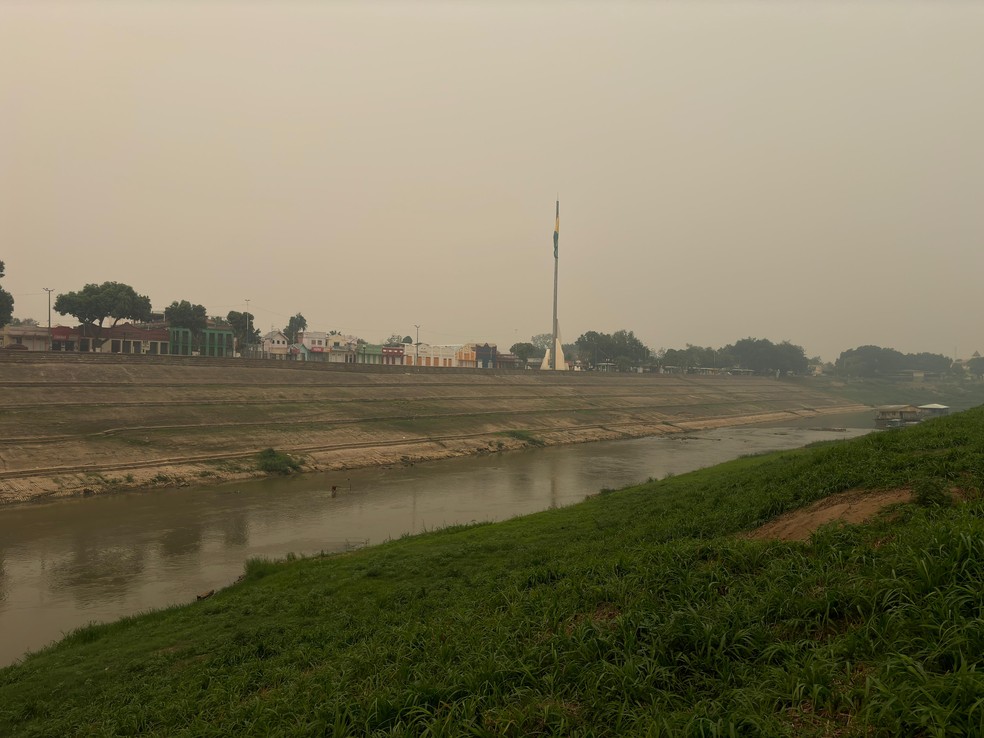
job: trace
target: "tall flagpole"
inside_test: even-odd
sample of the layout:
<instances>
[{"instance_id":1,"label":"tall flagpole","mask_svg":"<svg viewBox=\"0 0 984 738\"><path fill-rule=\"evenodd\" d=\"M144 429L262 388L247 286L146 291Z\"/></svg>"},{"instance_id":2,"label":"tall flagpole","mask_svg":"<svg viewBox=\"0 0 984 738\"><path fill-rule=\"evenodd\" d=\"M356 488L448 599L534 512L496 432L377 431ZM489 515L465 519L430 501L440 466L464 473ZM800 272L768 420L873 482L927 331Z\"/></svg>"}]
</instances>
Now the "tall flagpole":
<instances>
[{"instance_id":1,"label":"tall flagpole","mask_svg":"<svg viewBox=\"0 0 984 738\"><path fill-rule=\"evenodd\" d=\"M558 370L557 361L558 319L557 315L558 293L559 255L559 198L556 203L556 211L555 230L553 235L555 267L554 274L553 311L552 336L552 341L550 349L551 362L551 369Z\"/></svg>"}]
</instances>

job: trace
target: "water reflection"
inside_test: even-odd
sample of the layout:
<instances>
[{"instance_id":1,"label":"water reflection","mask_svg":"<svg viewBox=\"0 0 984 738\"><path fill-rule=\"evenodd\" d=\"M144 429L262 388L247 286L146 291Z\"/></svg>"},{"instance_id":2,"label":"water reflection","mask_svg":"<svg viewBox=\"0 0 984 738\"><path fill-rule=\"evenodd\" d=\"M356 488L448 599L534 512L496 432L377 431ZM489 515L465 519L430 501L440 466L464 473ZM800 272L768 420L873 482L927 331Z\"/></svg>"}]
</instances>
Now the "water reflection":
<instances>
[{"instance_id":1,"label":"water reflection","mask_svg":"<svg viewBox=\"0 0 984 738\"><path fill-rule=\"evenodd\" d=\"M71 594L79 606L84 608L97 603L122 602L133 584L140 578L144 570L145 556L142 547L132 548L123 545L107 546L85 542L74 548L72 556L66 560L55 561L45 566L46 582L51 592L65 591Z\"/></svg>"},{"instance_id":2,"label":"water reflection","mask_svg":"<svg viewBox=\"0 0 984 738\"><path fill-rule=\"evenodd\" d=\"M339 550L366 539L374 543L452 524L504 519L577 502L605 487L618 487L706 466L747 453L800 446L813 441L860 434L858 430L838 435L805 429L755 428L721 430L679 438L652 438L551 448L427 464L242 483L218 487L116 495L0 510L0 666L78 626L193 599L197 593L229 584L241 573L246 558ZM823 424L845 426L845 422L828 421Z\"/></svg>"},{"instance_id":3,"label":"water reflection","mask_svg":"<svg viewBox=\"0 0 984 738\"><path fill-rule=\"evenodd\" d=\"M160 552L163 557L180 556L198 552L201 548L203 531L201 524L194 524L168 530L164 532L159 541Z\"/></svg>"},{"instance_id":4,"label":"water reflection","mask_svg":"<svg viewBox=\"0 0 984 738\"><path fill-rule=\"evenodd\" d=\"M249 523L246 516L238 512L232 514L225 518L221 528L224 538L223 537L224 544L228 547L237 546L241 547L247 545L249 540Z\"/></svg>"}]
</instances>

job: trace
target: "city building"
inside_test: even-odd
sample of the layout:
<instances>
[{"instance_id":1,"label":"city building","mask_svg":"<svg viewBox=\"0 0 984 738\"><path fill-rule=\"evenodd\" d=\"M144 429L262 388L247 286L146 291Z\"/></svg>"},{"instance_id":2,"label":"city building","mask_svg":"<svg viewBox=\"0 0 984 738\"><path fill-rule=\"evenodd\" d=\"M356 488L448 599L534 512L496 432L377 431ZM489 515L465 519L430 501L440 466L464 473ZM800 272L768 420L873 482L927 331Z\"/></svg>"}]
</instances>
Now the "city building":
<instances>
[{"instance_id":1,"label":"city building","mask_svg":"<svg viewBox=\"0 0 984 738\"><path fill-rule=\"evenodd\" d=\"M280 331L272 331L263 336L262 341L262 349L264 358L285 359L290 358L290 342L286 335Z\"/></svg>"},{"instance_id":2,"label":"city building","mask_svg":"<svg viewBox=\"0 0 984 738\"><path fill-rule=\"evenodd\" d=\"M49 335L47 327L37 326L13 326L7 325L0 332L0 348L8 350L31 351L47 351L49 347Z\"/></svg>"}]
</instances>

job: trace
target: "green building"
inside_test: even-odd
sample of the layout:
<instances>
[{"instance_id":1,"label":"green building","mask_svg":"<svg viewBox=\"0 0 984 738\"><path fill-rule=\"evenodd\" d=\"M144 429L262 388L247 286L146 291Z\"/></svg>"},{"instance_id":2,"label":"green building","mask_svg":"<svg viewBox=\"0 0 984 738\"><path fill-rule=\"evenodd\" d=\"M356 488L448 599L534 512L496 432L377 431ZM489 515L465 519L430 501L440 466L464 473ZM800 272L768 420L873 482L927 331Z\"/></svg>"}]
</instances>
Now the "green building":
<instances>
[{"instance_id":1,"label":"green building","mask_svg":"<svg viewBox=\"0 0 984 738\"><path fill-rule=\"evenodd\" d=\"M177 327L170 327L170 354L175 355L197 355L211 357L234 357L234 332L229 328L210 327L201 331L200 335L196 341L190 329Z\"/></svg>"}]
</instances>

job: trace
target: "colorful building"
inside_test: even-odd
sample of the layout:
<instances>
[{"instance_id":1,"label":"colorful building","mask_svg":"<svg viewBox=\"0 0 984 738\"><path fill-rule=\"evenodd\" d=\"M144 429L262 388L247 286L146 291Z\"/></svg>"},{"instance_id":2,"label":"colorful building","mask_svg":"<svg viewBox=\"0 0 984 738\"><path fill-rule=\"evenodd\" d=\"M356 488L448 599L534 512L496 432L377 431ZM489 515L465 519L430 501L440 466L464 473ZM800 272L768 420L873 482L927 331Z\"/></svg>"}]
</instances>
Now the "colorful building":
<instances>
[{"instance_id":1,"label":"colorful building","mask_svg":"<svg viewBox=\"0 0 984 738\"><path fill-rule=\"evenodd\" d=\"M393 345L385 345L381 347L381 357L383 365L404 365L405 350L409 346L401 343Z\"/></svg>"}]
</instances>

